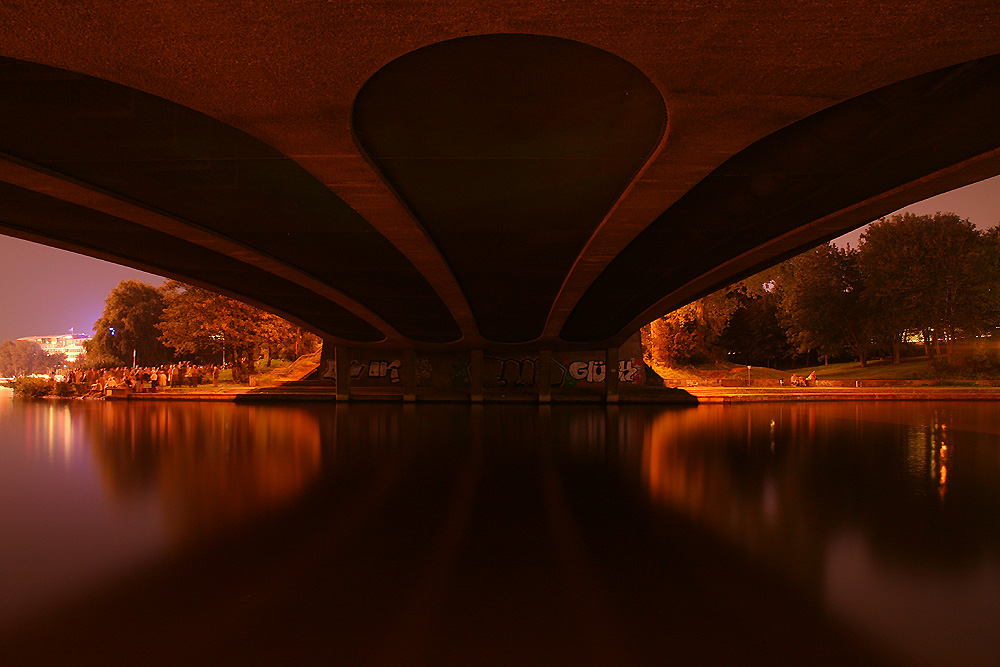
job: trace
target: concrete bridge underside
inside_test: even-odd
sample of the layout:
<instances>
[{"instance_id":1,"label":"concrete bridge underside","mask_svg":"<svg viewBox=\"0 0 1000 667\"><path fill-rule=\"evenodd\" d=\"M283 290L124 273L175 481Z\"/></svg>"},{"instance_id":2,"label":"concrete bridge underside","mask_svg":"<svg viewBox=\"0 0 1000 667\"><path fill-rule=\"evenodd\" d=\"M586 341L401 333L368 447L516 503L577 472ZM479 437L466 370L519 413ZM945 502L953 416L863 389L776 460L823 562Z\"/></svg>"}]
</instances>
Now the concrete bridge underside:
<instances>
[{"instance_id":1,"label":"concrete bridge underside","mask_svg":"<svg viewBox=\"0 0 1000 667\"><path fill-rule=\"evenodd\" d=\"M692 4L685 1L591 4L538 0L493 6L462 0L377 4L366 2L177 3L63 2L5 2L0 15L0 232L106 259L217 290L270 309L344 347L422 350L610 349L655 317L743 276L913 202L1000 173L1000 17L994 0L869 4L824 1Z\"/></svg>"}]
</instances>

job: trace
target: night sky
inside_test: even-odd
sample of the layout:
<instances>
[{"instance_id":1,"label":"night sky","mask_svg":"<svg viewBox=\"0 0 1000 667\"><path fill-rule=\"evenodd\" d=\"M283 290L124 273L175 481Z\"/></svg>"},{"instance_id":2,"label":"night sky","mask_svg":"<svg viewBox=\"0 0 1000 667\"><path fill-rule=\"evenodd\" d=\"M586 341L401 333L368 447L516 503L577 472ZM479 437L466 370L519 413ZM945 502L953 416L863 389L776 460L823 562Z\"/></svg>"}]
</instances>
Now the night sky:
<instances>
[{"instance_id":1,"label":"night sky","mask_svg":"<svg viewBox=\"0 0 1000 667\"><path fill-rule=\"evenodd\" d=\"M106 296L120 281L133 279L157 286L163 283L163 278L104 261L10 237L0 236L0 341L24 337L68 333L71 328L77 333L92 333L94 322L101 316Z\"/></svg>"},{"instance_id":2,"label":"night sky","mask_svg":"<svg viewBox=\"0 0 1000 667\"><path fill-rule=\"evenodd\" d=\"M71 329L78 333L92 333L93 324L100 317L107 294L122 280L138 280L156 286L163 282L164 278L92 258L0 235L0 341L22 337L68 333ZM1000 176L908 206L904 210L920 215L938 212L953 212L983 228L995 226L1000 222ZM849 243L855 247L862 229L837 239L840 246Z\"/></svg>"}]
</instances>

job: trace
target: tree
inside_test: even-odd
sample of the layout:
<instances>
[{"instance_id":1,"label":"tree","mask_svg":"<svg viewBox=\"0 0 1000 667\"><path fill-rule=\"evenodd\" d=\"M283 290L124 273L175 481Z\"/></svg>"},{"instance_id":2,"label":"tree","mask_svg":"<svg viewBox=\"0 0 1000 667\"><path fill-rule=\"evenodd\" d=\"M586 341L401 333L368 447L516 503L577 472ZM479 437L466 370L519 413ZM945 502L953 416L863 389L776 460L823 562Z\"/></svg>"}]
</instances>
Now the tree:
<instances>
[{"instance_id":1,"label":"tree","mask_svg":"<svg viewBox=\"0 0 1000 667\"><path fill-rule=\"evenodd\" d=\"M872 224L861 237L860 264L866 279L865 297L873 308L879 312L884 334L892 346L894 363L898 363L900 343L908 331L923 333L929 351L931 341L938 345L944 338L950 356L955 337L963 332L974 333L982 329L983 302L987 300L988 281L981 270L989 258L984 255L984 239L971 222L950 212L919 216L907 213L882 219Z\"/></svg>"},{"instance_id":2,"label":"tree","mask_svg":"<svg viewBox=\"0 0 1000 667\"><path fill-rule=\"evenodd\" d=\"M873 344L874 317L861 297L864 287L858 261L858 251L838 248L829 243L782 263L777 286L780 302L781 320L791 342L802 352L812 349L829 356L850 348L857 355L862 366L866 366Z\"/></svg>"},{"instance_id":3,"label":"tree","mask_svg":"<svg viewBox=\"0 0 1000 667\"><path fill-rule=\"evenodd\" d=\"M648 362L655 366L672 366L722 360L727 351L723 343L723 334L733 316L748 298L766 293L765 286L770 284L772 271L767 270L726 287L676 310L642 328L642 339Z\"/></svg>"},{"instance_id":4,"label":"tree","mask_svg":"<svg viewBox=\"0 0 1000 667\"><path fill-rule=\"evenodd\" d=\"M704 361L710 353L706 335L706 327L699 322L699 304L695 302L671 312L647 325L642 331L643 346L652 365L657 366L674 367L690 363Z\"/></svg>"},{"instance_id":5,"label":"tree","mask_svg":"<svg viewBox=\"0 0 1000 667\"><path fill-rule=\"evenodd\" d=\"M977 291L980 299L980 310L979 315L980 323L984 331L992 335L1000 326L1000 226L996 226L982 232L979 252L975 260L974 269L981 278L981 285Z\"/></svg>"},{"instance_id":6,"label":"tree","mask_svg":"<svg viewBox=\"0 0 1000 667\"><path fill-rule=\"evenodd\" d=\"M159 327L162 342L183 354L209 353L230 351L235 381L245 381L252 372L258 349L262 346L272 349L295 336L296 330L290 323L275 315L230 298L176 281L168 281L162 288L166 306Z\"/></svg>"},{"instance_id":7,"label":"tree","mask_svg":"<svg viewBox=\"0 0 1000 667\"><path fill-rule=\"evenodd\" d=\"M770 292L737 294L740 305L730 318L721 336L721 343L728 352L730 361L742 364L764 366L775 366L777 361L792 358L795 352L779 319L779 299L776 290L776 283L772 283Z\"/></svg>"},{"instance_id":8,"label":"tree","mask_svg":"<svg viewBox=\"0 0 1000 667\"><path fill-rule=\"evenodd\" d=\"M169 361L173 357L170 351L159 339L160 332L157 327L164 309L164 299L160 291L150 285L132 280L121 281L107 296L102 316L94 325L95 336L86 344L85 364L92 367L103 367L132 365L134 351L136 362L141 365L160 365Z\"/></svg>"},{"instance_id":9,"label":"tree","mask_svg":"<svg viewBox=\"0 0 1000 667\"><path fill-rule=\"evenodd\" d=\"M49 370L50 367L65 359L64 355L47 355L38 343L30 341L14 341L8 340L0 343L0 376L10 377L31 374Z\"/></svg>"}]
</instances>

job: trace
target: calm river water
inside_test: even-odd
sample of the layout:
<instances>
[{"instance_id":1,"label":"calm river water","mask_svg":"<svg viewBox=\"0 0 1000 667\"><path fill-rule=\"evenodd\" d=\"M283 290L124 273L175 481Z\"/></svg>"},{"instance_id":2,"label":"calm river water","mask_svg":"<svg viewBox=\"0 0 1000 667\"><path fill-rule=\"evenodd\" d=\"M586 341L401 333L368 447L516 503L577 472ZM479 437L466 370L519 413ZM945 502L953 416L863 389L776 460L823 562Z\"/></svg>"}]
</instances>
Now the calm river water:
<instances>
[{"instance_id":1,"label":"calm river water","mask_svg":"<svg viewBox=\"0 0 1000 667\"><path fill-rule=\"evenodd\" d=\"M1000 653L1000 420L995 402L776 403L740 406L604 406L315 404L252 405L14 400L0 393L0 651L27 665L70 658L68 664L177 664L211 656L212 664L321 663L335 653L347 664L662 664L668 656L685 665L878 661L930 665L993 664Z\"/></svg>"}]
</instances>

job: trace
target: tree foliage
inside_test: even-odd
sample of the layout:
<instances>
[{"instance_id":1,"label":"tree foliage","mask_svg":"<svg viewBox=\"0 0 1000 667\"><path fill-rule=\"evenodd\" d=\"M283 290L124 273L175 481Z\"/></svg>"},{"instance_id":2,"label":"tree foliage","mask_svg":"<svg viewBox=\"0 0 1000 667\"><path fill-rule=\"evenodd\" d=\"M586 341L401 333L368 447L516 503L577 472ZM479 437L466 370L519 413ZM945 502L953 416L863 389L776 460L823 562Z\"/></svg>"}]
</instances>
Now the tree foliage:
<instances>
[{"instance_id":1,"label":"tree foliage","mask_svg":"<svg viewBox=\"0 0 1000 667\"><path fill-rule=\"evenodd\" d=\"M54 366L61 364L64 360L64 355L47 355L38 343L30 341L14 341L8 340L0 343L0 376L9 377L47 372Z\"/></svg>"},{"instance_id":2,"label":"tree foliage","mask_svg":"<svg viewBox=\"0 0 1000 667\"><path fill-rule=\"evenodd\" d=\"M1000 330L1000 227L981 232L969 221L949 212L928 216L896 215L871 224L856 249L823 245L675 311L644 327L643 340L651 365L673 366L727 358L759 363L781 358L790 343L799 352L814 351L830 357L851 351L864 366L875 353L890 352L894 362L899 362L902 342L922 333L928 355L946 345L950 359L954 341Z\"/></svg>"},{"instance_id":3,"label":"tree foliage","mask_svg":"<svg viewBox=\"0 0 1000 667\"><path fill-rule=\"evenodd\" d=\"M183 354L222 352L233 362L234 380L245 381L250 374L259 349L264 348L270 351L300 334L294 326L278 316L233 299L176 281L169 281L161 288L166 303L159 326L162 342Z\"/></svg>"},{"instance_id":4,"label":"tree foliage","mask_svg":"<svg viewBox=\"0 0 1000 667\"><path fill-rule=\"evenodd\" d=\"M119 283L107 296L102 316L94 325L95 335L86 344L85 366L104 367L132 365L134 349L136 362L140 365L160 365L169 361L173 357L170 351L159 339L160 332L157 327L164 310L164 297L158 289L139 281L127 280Z\"/></svg>"},{"instance_id":5,"label":"tree foliage","mask_svg":"<svg viewBox=\"0 0 1000 667\"><path fill-rule=\"evenodd\" d=\"M733 313L722 333L720 343L728 353L728 359L736 363L775 366L780 362L793 358L796 350L790 343L787 335L779 320L779 296L776 290L776 281L768 282L768 290L760 293L749 293L736 295L740 305Z\"/></svg>"},{"instance_id":6,"label":"tree foliage","mask_svg":"<svg viewBox=\"0 0 1000 667\"><path fill-rule=\"evenodd\" d=\"M642 331L643 344L650 364L656 366L674 366L722 360L726 355L723 338L732 317L745 304L746 300L763 295L772 278L770 269L747 278L674 311L644 327Z\"/></svg>"},{"instance_id":7,"label":"tree foliage","mask_svg":"<svg viewBox=\"0 0 1000 667\"><path fill-rule=\"evenodd\" d=\"M944 340L949 349L959 333L980 334L990 319L984 309L991 301L989 294L996 281L996 258L989 250L987 239L971 222L952 213L938 213L933 216L906 214L881 219L871 225L861 238L860 264L867 283L865 295L871 309L879 314L882 338L891 346L894 361L898 363L900 342L908 332L923 332L925 339Z\"/></svg>"},{"instance_id":8,"label":"tree foliage","mask_svg":"<svg viewBox=\"0 0 1000 667\"><path fill-rule=\"evenodd\" d=\"M858 262L858 252L849 248L841 249L829 243L781 264L777 285L780 302L780 319L787 332L788 339L801 353L812 349L830 357L849 347L857 355L862 366L866 365L872 346L872 330L874 322L863 296L865 288Z\"/></svg>"}]
</instances>

